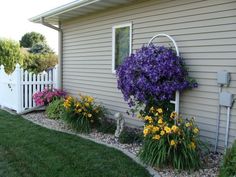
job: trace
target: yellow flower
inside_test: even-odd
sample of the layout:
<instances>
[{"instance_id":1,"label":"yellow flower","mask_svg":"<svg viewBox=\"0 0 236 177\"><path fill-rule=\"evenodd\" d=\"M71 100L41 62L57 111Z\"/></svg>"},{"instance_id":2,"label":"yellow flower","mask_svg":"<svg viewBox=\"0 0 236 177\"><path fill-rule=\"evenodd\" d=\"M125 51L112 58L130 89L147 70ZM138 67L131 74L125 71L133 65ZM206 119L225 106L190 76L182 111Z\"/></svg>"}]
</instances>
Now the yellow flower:
<instances>
[{"instance_id":1,"label":"yellow flower","mask_svg":"<svg viewBox=\"0 0 236 177\"><path fill-rule=\"evenodd\" d=\"M170 145L172 146L176 146L176 142L173 140L171 140Z\"/></svg>"},{"instance_id":2,"label":"yellow flower","mask_svg":"<svg viewBox=\"0 0 236 177\"><path fill-rule=\"evenodd\" d=\"M199 133L199 129L198 128L194 128L193 131L196 135L197 134Z\"/></svg>"},{"instance_id":3,"label":"yellow flower","mask_svg":"<svg viewBox=\"0 0 236 177\"><path fill-rule=\"evenodd\" d=\"M92 114L88 114L88 117L91 118L92 116Z\"/></svg>"},{"instance_id":4,"label":"yellow flower","mask_svg":"<svg viewBox=\"0 0 236 177\"><path fill-rule=\"evenodd\" d=\"M151 130L153 127L153 125L148 125L144 127L148 129Z\"/></svg>"},{"instance_id":5,"label":"yellow flower","mask_svg":"<svg viewBox=\"0 0 236 177\"><path fill-rule=\"evenodd\" d=\"M153 120L151 116L145 116L145 118L143 118L149 122L149 123L153 123Z\"/></svg>"},{"instance_id":6,"label":"yellow flower","mask_svg":"<svg viewBox=\"0 0 236 177\"><path fill-rule=\"evenodd\" d=\"M158 140L162 137L159 135L155 135L155 137L154 135L152 139L157 140Z\"/></svg>"},{"instance_id":7,"label":"yellow flower","mask_svg":"<svg viewBox=\"0 0 236 177\"><path fill-rule=\"evenodd\" d=\"M177 115L177 113L176 112L172 112L170 116L171 119L174 119Z\"/></svg>"},{"instance_id":8,"label":"yellow flower","mask_svg":"<svg viewBox=\"0 0 236 177\"><path fill-rule=\"evenodd\" d=\"M160 118L158 121L158 124L162 124L163 122L162 118L161 120Z\"/></svg>"},{"instance_id":9,"label":"yellow flower","mask_svg":"<svg viewBox=\"0 0 236 177\"><path fill-rule=\"evenodd\" d=\"M88 96L87 99L88 102L91 103L94 101L94 98L90 96Z\"/></svg>"},{"instance_id":10,"label":"yellow flower","mask_svg":"<svg viewBox=\"0 0 236 177\"><path fill-rule=\"evenodd\" d=\"M195 150L196 148L196 146L194 142L192 141L188 146L189 148Z\"/></svg>"},{"instance_id":11,"label":"yellow flower","mask_svg":"<svg viewBox=\"0 0 236 177\"><path fill-rule=\"evenodd\" d=\"M76 108L78 108L82 105L80 103L76 103Z\"/></svg>"},{"instance_id":12,"label":"yellow flower","mask_svg":"<svg viewBox=\"0 0 236 177\"><path fill-rule=\"evenodd\" d=\"M165 126L164 129L165 130L167 134L171 132L171 129L167 126Z\"/></svg>"},{"instance_id":13,"label":"yellow flower","mask_svg":"<svg viewBox=\"0 0 236 177\"><path fill-rule=\"evenodd\" d=\"M78 112L82 112L82 109L78 109Z\"/></svg>"},{"instance_id":14,"label":"yellow flower","mask_svg":"<svg viewBox=\"0 0 236 177\"><path fill-rule=\"evenodd\" d=\"M190 127L190 123L188 121L185 125L186 127Z\"/></svg>"},{"instance_id":15,"label":"yellow flower","mask_svg":"<svg viewBox=\"0 0 236 177\"><path fill-rule=\"evenodd\" d=\"M159 114L162 114L163 112L162 108L158 108L157 111Z\"/></svg>"},{"instance_id":16,"label":"yellow flower","mask_svg":"<svg viewBox=\"0 0 236 177\"><path fill-rule=\"evenodd\" d=\"M175 133L179 130L178 126L174 125L171 127L171 130Z\"/></svg>"},{"instance_id":17,"label":"yellow flower","mask_svg":"<svg viewBox=\"0 0 236 177\"><path fill-rule=\"evenodd\" d=\"M152 133L155 133L159 131L160 129L158 126L154 126L152 129Z\"/></svg>"},{"instance_id":18,"label":"yellow flower","mask_svg":"<svg viewBox=\"0 0 236 177\"><path fill-rule=\"evenodd\" d=\"M89 107L89 103L87 101L85 104L86 107Z\"/></svg>"},{"instance_id":19,"label":"yellow flower","mask_svg":"<svg viewBox=\"0 0 236 177\"><path fill-rule=\"evenodd\" d=\"M148 132L149 134L149 129L145 128L144 129L143 131L144 137L147 136Z\"/></svg>"},{"instance_id":20,"label":"yellow flower","mask_svg":"<svg viewBox=\"0 0 236 177\"><path fill-rule=\"evenodd\" d=\"M163 136L165 133L165 131L163 130L159 133Z\"/></svg>"},{"instance_id":21,"label":"yellow flower","mask_svg":"<svg viewBox=\"0 0 236 177\"><path fill-rule=\"evenodd\" d=\"M154 107L151 107L149 111L149 112L153 113L154 111Z\"/></svg>"}]
</instances>

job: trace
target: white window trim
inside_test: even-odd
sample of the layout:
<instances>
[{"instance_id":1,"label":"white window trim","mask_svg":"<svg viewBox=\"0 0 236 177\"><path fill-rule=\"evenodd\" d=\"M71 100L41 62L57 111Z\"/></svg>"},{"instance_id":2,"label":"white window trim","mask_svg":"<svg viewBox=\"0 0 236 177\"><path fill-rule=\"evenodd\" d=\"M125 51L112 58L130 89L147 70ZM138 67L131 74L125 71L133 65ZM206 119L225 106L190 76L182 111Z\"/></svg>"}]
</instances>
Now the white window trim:
<instances>
[{"instance_id":1,"label":"white window trim","mask_svg":"<svg viewBox=\"0 0 236 177\"><path fill-rule=\"evenodd\" d=\"M129 41L130 43L129 50L130 48L129 55L132 53L132 23L126 23L128 24L117 25L113 26L112 29L112 73L114 74L116 73L115 66L115 30L118 28L126 27L130 27L130 41Z\"/></svg>"}]
</instances>

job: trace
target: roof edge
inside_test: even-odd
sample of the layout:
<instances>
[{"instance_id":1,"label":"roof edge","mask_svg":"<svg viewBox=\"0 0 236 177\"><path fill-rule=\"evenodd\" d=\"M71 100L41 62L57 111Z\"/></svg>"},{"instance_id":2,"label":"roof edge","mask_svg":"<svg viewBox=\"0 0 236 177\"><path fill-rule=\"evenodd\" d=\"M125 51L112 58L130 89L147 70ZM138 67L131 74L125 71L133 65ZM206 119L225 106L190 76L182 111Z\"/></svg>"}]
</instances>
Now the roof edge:
<instances>
[{"instance_id":1,"label":"roof edge","mask_svg":"<svg viewBox=\"0 0 236 177\"><path fill-rule=\"evenodd\" d=\"M74 1L58 7L50 10L38 15L33 17L29 19L30 22L39 23L41 23L41 19L44 18L46 21L47 19L48 18L52 16L59 15L63 13L74 9L74 8L78 8L89 5L90 4L94 3L98 1L101 1L99 0L76 0L78 1Z\"/></svg>"}]
</instances>

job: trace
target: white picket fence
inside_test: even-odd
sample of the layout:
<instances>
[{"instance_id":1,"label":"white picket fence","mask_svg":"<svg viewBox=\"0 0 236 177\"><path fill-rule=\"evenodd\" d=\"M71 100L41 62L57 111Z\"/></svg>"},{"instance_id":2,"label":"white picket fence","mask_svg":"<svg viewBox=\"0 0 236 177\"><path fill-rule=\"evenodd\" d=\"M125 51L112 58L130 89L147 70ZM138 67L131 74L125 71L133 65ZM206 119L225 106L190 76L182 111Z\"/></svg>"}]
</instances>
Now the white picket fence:
<instances>
[{"instance_id":1,"label":"white picket fence","mask_svg":"<svg viewBox=\"0 0 236 177\"><path fill-rule=\"evenodd\" d=\"M0 68L0 105L1 107L5 107L16 111L17 113L21 113L27 110L29 110L36 107L36 105L33 99L33 94L37 92L37 91L41 91L45 88L58 88L57 75L57 66L49 71L45 71L36 75L30 72L21 69L19 64L17 64L15 69L13 73L9 75L5 73L4 67L3 64Z\"/></svg>"}]
</instances>

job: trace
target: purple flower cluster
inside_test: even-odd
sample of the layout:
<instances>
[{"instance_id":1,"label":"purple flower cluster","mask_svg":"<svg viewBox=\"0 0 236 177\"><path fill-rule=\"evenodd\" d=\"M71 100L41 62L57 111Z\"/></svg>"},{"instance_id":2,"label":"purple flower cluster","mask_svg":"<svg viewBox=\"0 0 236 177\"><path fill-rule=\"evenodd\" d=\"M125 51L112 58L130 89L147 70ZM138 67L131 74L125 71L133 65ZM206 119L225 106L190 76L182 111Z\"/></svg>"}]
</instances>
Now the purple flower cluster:
<instances>
[{"instance_id":1,"label":"purple flower cluster","mask_svg":"<svg viewBox=\"0 0 236 177\"><path fill-rule=\"evenodd\" d=\"M144 46L133 54L126 58L123 64L119 66L116 73L118 80L118 89L120 89L124 96L124 100L127 101L130 107L135 105L135 102L148 104L150 100L154 101L158 101L171 100L177 90L181 91L185 89L190 88L197 87L197 83L193 81L188 77L188 73L184 66L182 59L176 55L176 52L172 48L168 48L163 46L157 46L153 44L148 46Z\"/></svg>"},{"instance_id":2,"label":"purple flower cluster","mask_svg":"<svg viewBox=\"0 0 236 177\"><path fill-rule=\"evenodd\" d=\"M37 106L41 106L46 105L53 101L54 99L63 98L66 96L66 92L62 90L56 89L52 89L54 90L46 88L42 91L36 92L33 96L33 98Z\"/></svg>"}]
</instances>

